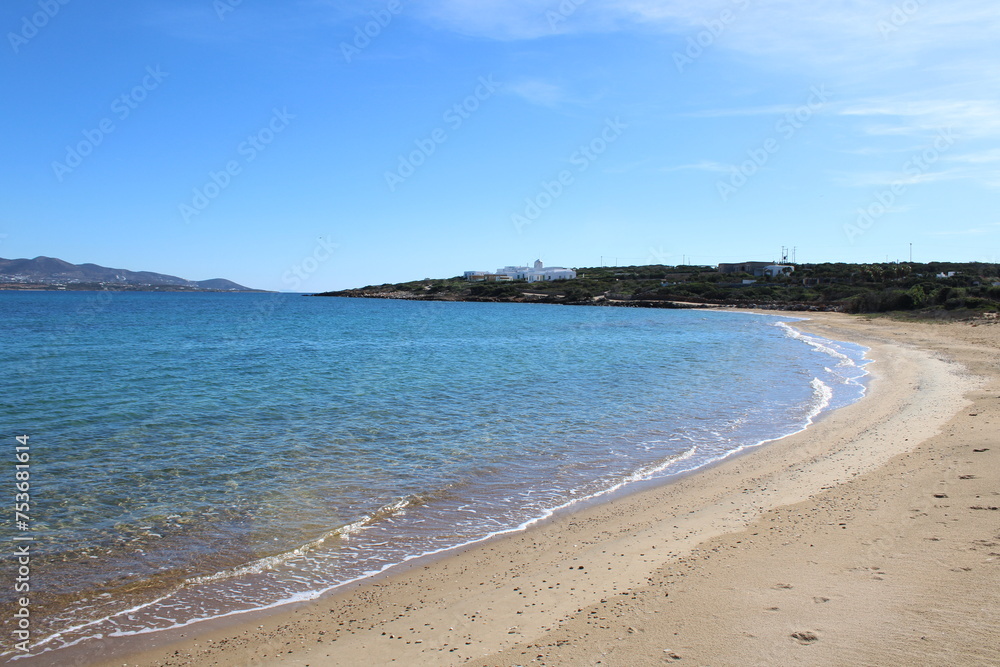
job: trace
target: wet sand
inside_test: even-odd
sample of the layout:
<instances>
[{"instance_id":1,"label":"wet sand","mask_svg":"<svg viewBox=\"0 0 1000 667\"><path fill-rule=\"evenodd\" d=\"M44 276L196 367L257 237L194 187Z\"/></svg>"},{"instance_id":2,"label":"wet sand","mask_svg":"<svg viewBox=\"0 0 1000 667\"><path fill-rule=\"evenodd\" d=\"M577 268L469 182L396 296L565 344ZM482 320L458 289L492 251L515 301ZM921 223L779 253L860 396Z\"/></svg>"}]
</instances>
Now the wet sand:
<instances>
[{"instance_id":1,"label":"wet sand","mask_svg":"<svg viewBox=\"0 0 1000 667\"><path fill-rule=\"evenodd\" d=\"M684 665L791 665L1000 664L1000 595L1000 441L1000 325L898 323L821 313L797 327L829 338L854 341L872 348L870 395L858 403L826 415L806 431L759 448L687 477L562 515L530 529L427 562L313 602L219 624L204 624L105 646L101 661L92 653L77 655L83 662L110 665Z\"/></svg>"}]
</instances>

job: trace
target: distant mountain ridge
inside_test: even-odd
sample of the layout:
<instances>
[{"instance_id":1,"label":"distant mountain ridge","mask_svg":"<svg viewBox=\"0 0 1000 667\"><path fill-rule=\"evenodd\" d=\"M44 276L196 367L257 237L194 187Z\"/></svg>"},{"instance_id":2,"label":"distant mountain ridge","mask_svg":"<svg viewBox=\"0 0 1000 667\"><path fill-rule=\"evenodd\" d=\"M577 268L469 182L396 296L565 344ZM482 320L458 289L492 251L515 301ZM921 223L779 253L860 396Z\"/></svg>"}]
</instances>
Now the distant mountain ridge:
<instances>
[{"instance_id":1,"label":"distant mountain ridge","mask_svg":"<svg viewBox=\"0 0 1000 667\"><path fill-rule=\"evenodd\" d=\"M49 285L53 286L100 285L112 289L116 287L129 289L156 288L171 288L181 290L231 291L258 291L221 278L198 281L193 281L174 276L146 271L134 271L105 267L90 263L76 265L57 258L40 256L32 259L0 259L0 283L28 286Z\"/></svg>"}]
</instances>

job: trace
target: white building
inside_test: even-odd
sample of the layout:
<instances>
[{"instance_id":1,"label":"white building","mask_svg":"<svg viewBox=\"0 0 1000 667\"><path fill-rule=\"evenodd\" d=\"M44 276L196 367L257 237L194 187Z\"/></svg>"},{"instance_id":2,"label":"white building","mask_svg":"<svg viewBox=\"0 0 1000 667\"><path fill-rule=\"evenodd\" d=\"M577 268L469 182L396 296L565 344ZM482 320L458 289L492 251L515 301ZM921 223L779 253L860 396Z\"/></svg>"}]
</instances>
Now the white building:
<instances>
[{"instance_id":1,"label":"white building","mask_svg":"<svg viewBox=\"0 0 1000 667\"><path fill-rule=\"evenodd\" d=\"M525 267L507 266L499 270L495 273L509 276L514 280L525 280L528 282L534 282L576 279L577 275L575 270L562 267L553 267L545 268L541 260L536 260L533 267Z\"/></svg>"},{"instance_id":2,"label":"white building","mask_svg":"<svg viewBox=\"0 0 1000 667\"><path fill-rule=\"evenodd\" d=\"M470 282L523 280L529 282L565 280L575 279L577 275L575 270L562 267L551 267L545 268L541 260L536 260L533 267L521 266L507 266L499 269L493 274L483 271L464 271L464 279Z\"/></svg>"},{"instance_id":3,"label":"white building","mask_svg":"<svg viewBox=\"0 0 1000 667\"><path fill-rule=\"evenodd\" d=\"M795 267L791 265L774 264L763 267L762 272L762 276L776 277L793 272Z\"/></svg>"}]
</instances>

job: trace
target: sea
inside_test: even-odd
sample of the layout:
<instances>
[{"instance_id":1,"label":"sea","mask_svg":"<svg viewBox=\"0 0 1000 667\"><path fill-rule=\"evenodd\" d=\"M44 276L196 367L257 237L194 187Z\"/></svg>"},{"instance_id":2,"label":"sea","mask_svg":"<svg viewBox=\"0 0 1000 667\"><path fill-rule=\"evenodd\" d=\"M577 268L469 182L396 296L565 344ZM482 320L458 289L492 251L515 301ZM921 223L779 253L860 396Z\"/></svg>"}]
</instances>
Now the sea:
<instances>
[{"instance_id":1,"label":"sea","mask_svg":"<svg viewBox=\"0 0 1000 667\"><path fill-rule=\"evenodd\" d=\"M46 292L0 292L0 336L2 496L13 498L18 471L31 488L20 517L8 501L3 512L5 559L0 565L0 609L19 610L17 549L30 549L30 650L18 651L10 640L19 620L5 612L1 660L16 660L103 638L142 634L306 600L412 560L525 528L554 514L651 481L670 479L802 430L825 413L859 400L866 392L866 348L800 333L793 318L715 310L673 310L508 303L423 302L254 293ZM27 467L14 469L26 442Z\"/></svg>"}]
</instances>

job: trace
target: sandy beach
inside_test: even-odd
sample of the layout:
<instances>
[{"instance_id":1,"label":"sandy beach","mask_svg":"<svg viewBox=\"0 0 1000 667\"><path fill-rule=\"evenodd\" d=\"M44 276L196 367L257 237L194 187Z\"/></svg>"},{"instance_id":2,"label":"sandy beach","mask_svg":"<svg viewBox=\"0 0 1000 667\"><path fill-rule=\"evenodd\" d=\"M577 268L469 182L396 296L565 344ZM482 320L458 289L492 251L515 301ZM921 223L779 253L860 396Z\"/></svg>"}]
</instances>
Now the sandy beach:
<instances>
[{"instance_id":1,"label":"sandy beach","mask_svg":"<svg viewBox=\"0 0 1000 667\"><path fill-rule=\"evenodd\" d=\"M905 323L820 313L797 325L802 330L870 346L872 380L867 398L824 416L806 431L756 449L669 484L655 486L553 518L530 529L405 569L307 604L131 640L109 642L101 655L81 654L79 664L132 665L791 665L1000 665L1000 595L1000 485L998 481L1000 401L1000 325Z\"/></svg>"}]
</instances>

